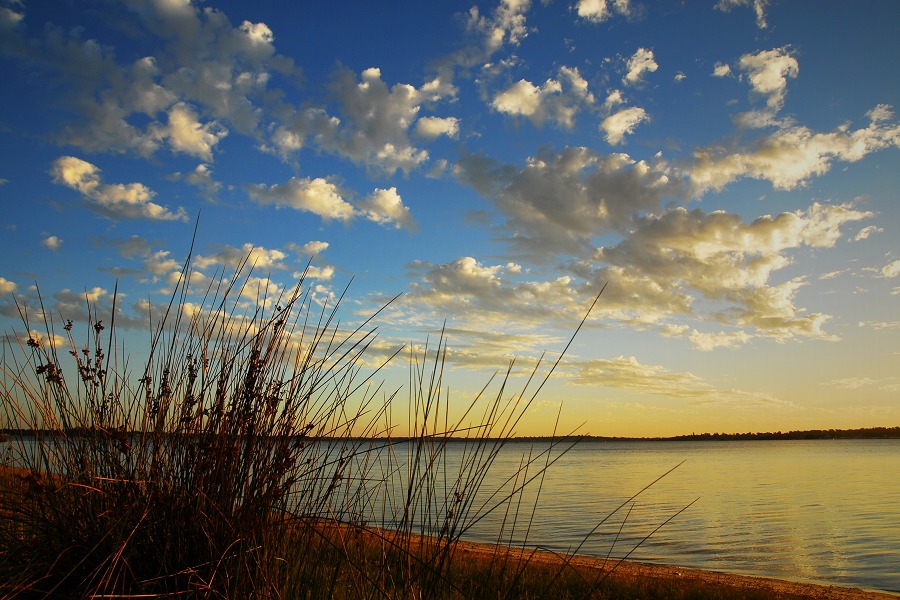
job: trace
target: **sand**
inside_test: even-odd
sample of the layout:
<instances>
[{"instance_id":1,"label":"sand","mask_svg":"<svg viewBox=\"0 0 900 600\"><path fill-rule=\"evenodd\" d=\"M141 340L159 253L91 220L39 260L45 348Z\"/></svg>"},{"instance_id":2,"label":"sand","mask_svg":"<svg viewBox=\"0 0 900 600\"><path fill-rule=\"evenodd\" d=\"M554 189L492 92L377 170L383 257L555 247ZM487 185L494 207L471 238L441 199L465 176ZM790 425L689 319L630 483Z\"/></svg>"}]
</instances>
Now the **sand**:
<instances>
[{"instance_id":1,"label":"sand","mask_svg":"<svg viewBox=\"0 0 900 600\"><path fill-rule=\"evenodd\" d=\"M895 594L847 587L820 585L762 577L747 576L721 572L629 561L615 562L589 556L578 555L567 557L573 566L602 570L608 570L615 565L615 576L624 580L653 578L658 579L676 579L717 586L727 589L755 589L774 599L797 600L897 600L900 594ZM492 545L461 541L457 545L457 552L489 559L499 551L507 552ZM0 465L0 479L24 487L21 470ZM530 551L525 554L533 561L559 564L562 559L559 555L546 552Z\"/></svg>"},{"instance_id":2,"label":"sand","mask_svg":"<svg viewBox=\"0 0 900 600\"><path fill-rule=\"evenodd\" d=\"M717 586L728 589L757 590L774 599L799 600L897 600L900 596L890 593L847 587L810 584L770 578L741 575L721 572L629 561L620 562L580 555L569 558L573 566L595 569L608 570L615 565L615 575L623 580L652 578L659 579L676 579ZM497 550L489 545L467 542L459 542L458 550L464 553L491 557ZM532 561L559 563L562 559L559 555L541 552L529 553Z\"/></svg>"}]
</instances>

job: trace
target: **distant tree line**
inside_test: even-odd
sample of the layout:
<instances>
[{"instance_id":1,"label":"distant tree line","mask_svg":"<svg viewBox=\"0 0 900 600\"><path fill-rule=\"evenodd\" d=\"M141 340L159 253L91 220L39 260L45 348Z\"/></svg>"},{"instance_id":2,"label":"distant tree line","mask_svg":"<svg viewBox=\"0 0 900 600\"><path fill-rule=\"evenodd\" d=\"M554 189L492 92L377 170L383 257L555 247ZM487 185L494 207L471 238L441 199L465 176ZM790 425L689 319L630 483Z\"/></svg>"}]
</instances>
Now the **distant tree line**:
<instances>
[{"instance_id":1,"label":"distant tree line","mask_svg":"<svg viewBox=\"0 0 900 600\"><path fill-rule=\"evenodd\" d=\"M771 432L723 433L698 433L668 437L616 437L583 435L585 436L565 436L554 438L558 441L576 441L580 440L599 441L689 441L794 440L845 439L900 439L900 427L875 427L871 428L783 431ZM58 430L24 429L7 429L0 429L0 443L9 437L30 436L94 436L99 435L119 437L125 434L135 435L142 433L138 431L126 432L120 429L110 431L82 428L70 428L63 433ZM552 439L544 436L512 437L509 441L539 441ZM464 441L465 438L445 438L437 436L434 441ZM401 443L410 439L402 437L395 437L390 440L395 443ZM317 439L311 436L302 436L306 439ZM361 440L369 438L351 438Z\"/></svg>"},{"instance_id":2,"label":"distant tree line","mask_svg":"<svg viewBox=\"0 0 900 600\"><path fill-rule=\"evenodd\" d=\"M807 440L830 439L900 439L900 427L874 427L872 428L813 430L805 430L784 432L730 433L707 433L683 435L664 438L651 438L653 439L677 441L732 440Z\"/></svg>"}]
</instances>

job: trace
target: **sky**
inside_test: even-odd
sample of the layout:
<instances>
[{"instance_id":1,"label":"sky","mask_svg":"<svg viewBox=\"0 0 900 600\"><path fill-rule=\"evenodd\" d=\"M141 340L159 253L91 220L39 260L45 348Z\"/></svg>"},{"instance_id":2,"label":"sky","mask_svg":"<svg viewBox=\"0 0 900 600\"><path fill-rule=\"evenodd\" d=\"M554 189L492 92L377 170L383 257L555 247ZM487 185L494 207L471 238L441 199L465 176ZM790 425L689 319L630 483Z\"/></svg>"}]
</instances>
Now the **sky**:
<instances>
[{"instance_id":1,"label":"sky","mask_svg":"<svg viewBox=\"0 0 900 600\"><path fill-rule=\"evenodd\" d=\"M900 77L899 3L765 0L557 0L334 2L139 0L0 0L0 325L8 341L23 334L16 303L35 308L39 294L52 314L87 329L86 298L106 315L117 292L117 324L136 350L149 330L148 307L167 300L198 227L193 258L198 293L249 254L257 275L279 289L292 288L303 271L315 302L330 304L350 285L341 307L342 325L351 327L400 294L378 317L377 356L404 345L417 349L446 329L448 382L453 409L466 405L495 372L504 373L514 356L513 383L521 382L543 352L555 361L603 285L600 300L557 369L516 429L518 435L549 435L553 430L611 436L900 426ZM406 383L408 364L400 359L380 372L390 388Z\"/></svg>"}]
</instances>

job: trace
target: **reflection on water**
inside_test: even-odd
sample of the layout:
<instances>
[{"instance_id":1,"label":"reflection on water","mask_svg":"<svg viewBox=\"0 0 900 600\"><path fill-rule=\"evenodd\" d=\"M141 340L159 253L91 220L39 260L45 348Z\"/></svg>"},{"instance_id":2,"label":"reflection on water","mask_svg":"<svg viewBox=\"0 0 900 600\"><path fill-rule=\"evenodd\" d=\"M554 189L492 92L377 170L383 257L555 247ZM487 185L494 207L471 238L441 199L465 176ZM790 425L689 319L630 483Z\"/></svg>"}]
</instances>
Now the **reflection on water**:
<instances>
[{"instance_id":1,"label":"reflection on water","mask_svg":"<svg viewBox=\"0 0 900 600\"><path fill-rule=\"evenodd\" d=\"M629 496L681 461L685 463L638 498L619 537L615 537L625 513L621 511L585 541L579 552L605 557L614 542L612 556L622 556L670 515L697 498L697 502L633 552L632 559L740 573L900 592L900 440L820 440L812 441L682 442L584 442L549 469L528 543L564 551L578 547L593 526ZM495 466L500 470L514 462L515 443Z\"/></svg>"},{"instance_id":2,"label":"reflection on water","mask_svg":"<svg viewBox=\"0 0 900 600\"><path fill-rule=\"evenodd\" d=\"M536 480L525 492L473 524L463 537L486 542L504 541L553 550L644 561L786 579L900 592L900 440L818 440L810 441L650 442L581 442L549 468L539 490ZM360 457L367 479L356 479L374 487L370 492L346 491L358 510L353 517L388 526L402 515L405 484L409 479L405 443ZM523 456L545 450L548 444L511 442L502 449L479 487L470 515L482 514L485 506L496 506L502 496L489 497L520 469ZM449 443L441 464L435 464L430 489L434 494L426 521L439 524L447 504L438 496L453 497L452 485L467 447L461 443ZM314 444L306 450L337 466L339 448ZM624 501L682 461L680 466L630 503ZM697 502L645 541L660 524L699 497ZM328 511L337 509L342 502L338 492Z\"/></svg>"}]
</instances>

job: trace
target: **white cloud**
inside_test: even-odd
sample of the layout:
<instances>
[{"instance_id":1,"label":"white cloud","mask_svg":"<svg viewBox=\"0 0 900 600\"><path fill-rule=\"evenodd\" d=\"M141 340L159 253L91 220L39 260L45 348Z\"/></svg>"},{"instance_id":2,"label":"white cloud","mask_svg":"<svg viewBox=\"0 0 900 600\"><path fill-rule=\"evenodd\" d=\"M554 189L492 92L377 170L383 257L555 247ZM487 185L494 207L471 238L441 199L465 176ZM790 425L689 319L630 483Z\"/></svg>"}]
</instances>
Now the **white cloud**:
<instances>
[{"instance_id":1,"label":"white cloud","mask_svg":"<svg viewBox=\"0 0 900 600\"><path fill-rule=\"evenodd\" d=\"M900 330L900 321L892 321L888 322L878 321L860 321L858 324L859 327L871 328L877 330Z\"/></svg>"},{"instance_id":2,"label":"white cloud","mask_svg":"<svg viewBox=\"0 0 900 600\"><path fill-rule=\"evenodd\" d=\"M738 66L747 74L750 85L754 92L767 98L767 107L773 110L780 110L783 105L786 92L788 78L796 78L799 73L799 64L792 51L787 46L753 54L745 54L739 59Z\"/></svg>"},{"instance_id":3,"label":"white cloud","mask_svg":"<svg viewBox=\"0 0 900 600\"><path fill-rule=\"evenodd\" d=\"M0 277L0 295L5 296L14 293L17 289L17 284L4 278L5 277Z\"/></svg>"},{"instance_id":4,"label":"white cloud","mask_svg":"<svg viewBox=\"0 0 900 600\"><path fill-rule=\"evenodd\" d=\"M63 240L56 236L51 235L43 239L41 242L45 247L55 252L59 250L63 242Z\"/></svg>"},{"instance_id":5,"label":"white cloud","mask_svg":"<svg viewBox=\"0 0 900 600\"><path fill-rule=\"evenodd\" d=\"M585 310L570 277L565 276L549 281L511 282L507 277L519 274L518 264L486 265L471 257L463 257L449 263L439 264L417 261L412 264L413 270L422 273L411 285L411 292L402 302L425 305L439 314L453 314L458 321L469 324L482 330L486 327L504 325L514 328L561 317Z\"/></svg>"},{"instance_id":6,"label":"white cloud","mask_svg":"<svg viewBox=\"0 0 900 600\"><path fill-rule=\"evenodd\" d=\"M159 250L148 255L143 263L143 269L148 273L156 277L168 277L171 273L180 271L183 265L171 257L171 253L166 250Z\"/></svg>"},{"instance_id":7,"label":"white cloud","mask_svg":"<svg viewBox=\"0 0 900 600\"><path fill-rule=\"evenodd\" d=\"M713 76L718 77L726 77L732 75L731 67L725 63L717 62L714 67Z\"/></svg>"},{"instance_id":8,"label":"white cloud","mask_svg":"<svg viewBox=\"0 0 900 600\"><path fill-rule=\"evenodd\" d=\"M518 45L528 34L525 15L530 8L530 0L502 0L490 18L481 15L479 9L473 5L468 14L467 28L471 31L476 31L484 35L484 52L488 57L506 44L513 45Z\"/></svg>"},{"instance_id":9,"label":"white cloud","mask_svg":"<svg viewBox=\"0 0 900 600\"><path fill-rule=\"evenodd\" d=\"M584 270L581 274L588 279L615 282L614 292L604 299L616 301L616 293L629 298L635 311L693 314L691 307L698 298L723 305L720 309L709 309L715 318L737 329L727 334L698 334L694 336L695 346L708 349L745 343L744 334L782 339L793 337L834 338L823 330L829 315L807 313L793 304L797 291L807 283L799 277L777 285L769 283L773 274L792 263L785 251L803 247L832 248L841 235L840 228L847 223L873 217L873 213L858 211L847 205L823 205L815 203L806 210L761 217L747 224L736 215L720 211L705 213L700 210L672 209L657 215L648 215L632 220L632 229L618 245L599 248L594 259L609 267Z\"/></svg>"},{"instance_id":10,"label":"white cloud","mask_svg":"<svg viewBox=\"0 0 900 600\"><path fill-rule=\"evenodd\" d=\"M569 383L597 387L606 387L638 393L660 395L667 399L695 403L723 402L759 405L768 405L781 402L776 398L767 394L746 392L736 389L716 388L692 373L674 371L664 366L641 363L635 356L620 356L610 359L605 358L580 361L566 361L570 367L567 371L575 371Z\"/></svg>"},{"instance_id":11,"label":"white cloud","mask_svg":"<svg viewBox=\"0 0 900 600\"><path fill-rule=\"evenodd\" d=\"M821 280L830 280L835 279L841 275L847 272L847 270L840 270L838 271L833 271L826 273L821 274L818 278Z\"/></svg>"},{"instance_id":12,"label":"white cloud","mask_svg":"<svg viewBox=\"0 0 900 600\"><path fill-rule=\"evenodd\" d=\"M214 180L212 176L212 168L207 164L201 163L190 173L184 177L185 182L198 187L202 189L205 196L210 199L214 198L223 185L219 182Z\"/></svg>"},{"instance_id":13,"label":"white cloud","mask_svg":"<svg viewBox=\"0 0 900 600\"><path fill-rule=\"evenodd\" d=\"M623 79L623 83L627 85L634 85L641 82L645 73L654 72L658 69L658 65L655 61L653 51L645 48L639 48L631 58L627 62L628 71Z\"/></svg>"},{"instance_id":14,"label":"white cloud","mask_svg":"<svg viewBox=\"0 0 900 600\"><path fill-rule=\"evenodd\" d=\"M459 128L459 119L454 117L441 118L439 117L422 117L416 123L416 133L420 136L429 139L433 139L445 135L450 138L454 139L458 136Z\"/></svg>"},{"instance_id":15,"label":"white cloud","mask_svg":"<svg viewBox=\"0 0 900 600\"><path fill-rule=\"evenodd\" d=\"M886 108L880 105L877 111L870 111L871 122L868 127L854 130L844 125L829 133L816 133L804 126L786 127L757 140L751 148L727 149L721 146L701 147L694 150L695 161L687 173L697 196L711 189L720 190L731 182L744 177L768 180L778 189L790 190L805 184L811 176L824 174L829 170L833 161L857 162L870 153L892 146L900 147L900 125L887 122L882 118Z\"/></svg>"},{"instance_id":16,"label":"white cloud","mask_svg":"<svg viewBox=\"0 0 900 600\"><path fill-rule=\"evenodd\" d=\"M623 142L626 135L631 134L640 123L650 121L649 116L643 108L637 107L629 107L611 115L603 120L600 127L606 133L605 137L608 143L612 145L617 145Z\"/></svg>"},{"instance_id":17,"label":"white cloud","mask_svg":"<svg viewBox=\"0 0 900 600\"><path fill-rule=\"evenodd\" d=\"M732 8L744 6L752 7L755 13L757 26L761 29L765 29L767 26L765 10L769 0L721 0L714 6L717 9L728 13Z\"/></svg>"},{"instance_id":18,"label":"white cloud","mask_svg":"<svg viewBox=\"0 0 900 600\"><path fill-rule=\"evenodd\" d=\"M307 266L305 271L301 272L296 272L292 275L295 279L299 279L304 276L309 279L316 279L322 281L330 281L333 277L335 270L332 266L318 267L311 265Z\"/></svg>"},{"instance_id":19,"label":"white cloud","mask_svg":"<svg viewBox=\"0 0 900 600\"><path fill-rule=\"evenodd\" d=\"M529 159L522 169L497 163L478 155L462 156L456 167L457 176L490 198L507 219L504 229L509 235L507 240L535 260L544 261L559 252L588 256L593 248L591 238L607 233L612 229L627 228L635 212L659 210L661 196L676 190L668 179L666 166L635 160L625 153L602 155L586 148L565 148L558 153L545 149Z\"/></svg>"},{"instance_id":20,"label":"white cloud","mask_svg":"<svg viewBox=\"0 0 900 600\"><path fill-rule=\"evenodd\" d=\"M89 207L110 218L144 218L163 221L180 220L187 220L187 216L183 208L174 213L162 206L151 201L156 193L140 183L120 184L102 184L99 167L73 156L63 156L54 161L51 173L55 183L64 185L81 193L86 200Z\"/></svg>"},{"instance_id":21,"label":"white cloud","mask_svg":"<svg viewBox=\"0 0 900 600\"><path fill-rule=\"evenodd\" d=\"M752 339L750 335L743 331L733 332L725 332L711 333L701 332L694 330L690 336L690 340L696 349L706 352L722 348L736 348L742 346Z\"/></svg>"},{"instance_id":22,"label":"white cloud","mask_svg":"<svg viewBox=\"0 0 900 600\"><path fill-rule=\"evenodd\" d=\"M548 79L542 86L537 86L526 80L522 79L496 95L491 102L492 109L505 114L528 117L535 125L540 126L546 121L550 121L565 129L573 129L575 122L575 117L583 106L593 106L595 99L588 89L588 83L580 74L577 68L560 67L557 79Z\"/></svg>"},{"instance_id":23,"label":"white cloud","mask_svg":"<svg viewBox=\"0 0 900 600\"><path fill-rule=\"evenodd\" d=\"M84 39L81 28L74 28L68 33L56 28L41 37L27 38L24 28L16 31L7 44L22 62L50 73L59 83L61 104L73 117L60 129L59 140L92 151L132 152L146 157L154 154L167 139L174 151L187 153L209 162L212 149L228 128L249 135L257 135L263 114L262 101L272 72L293 77L297 72L291 60L274 53L272 31L263 23L244 22L237 28L218 9L183 3L148 2L116 14L122 28L137 36L152 36L161 41L152 54L127 63L120 61L114 48L94 39ZM196 113L173 107L189 105Z\"/></svg>"},{"instance_id":24,"label":"white cloud","mask_svg":"<svg viewBox=\"0 0 900 600\"><path fill-rule=\"evenodd\" d=\"M603 106L604 110L609 111L616 106L625 102L625 100L620 90L612 90L608 95L604 102Z\"/></svg>"},{"instance_id":25,"label":"white cloud","mask_svg":"<svg viewBox=\"0 0 900 600\"><path fill-rule=\"evenodd\" d=\"M491 103L494 109L507 114L531 116L537 113L541 103L541 93L551 93L561 91L557 83L549 84L547 90L535 86L530 82L522 79L496 96Z\"/></svg>"},{"instance_id":26,"label":"white cloud","mask_svg":"<svg viewBox=\"0 0 900 600\"><path fill-rule=\"evenodd\" d=\"M687 76L682 72L680 71L676 73L674 77L674 81L679 82L683 81Z\"/></svg>"},{"instance_id":27,"label":"white cloud","mask_svg":"<svg viewBox=\"0 0 900 600\"><path fill-rule=\"evenodd\" d=\"M708 392L710 388L696 376L688 372L674 372L664 366L642 364L633 356L621 356L610 359L599 359L580 361L575 364L576 374L571 383L578 385L600 386L659 394L669 397L684 397L693 398L694 394L701 391Z\"/></svg>"},{"instance_id":28,"label":"white cloud","mask_svg":"<svg viewBox=\"0 0 900 600\"><path fill-rule=\"evenodd\" d=\"M341 118L329 117L322 112L301 113L301 120L293 123L288 131L299 131L304 137L308 132L303 128L312 127L316 142L327 150L336 152L358 163L392 174L398 170L409 172L429 159L427 150L416 147L409 138L410 130L417 120L423 102L433 102L447 94L454 94L454 88L431 81L419 88L408 84L398 83L389 88L383 79L380 68L372 67L362 71L358 80L350 70L342 69L335 77L330 89L341 106Z\"/></svg>"},{"instance_id":29,"label":"white cloud","mask_svg":"<svg viewBox=\"0 0 900 600\"><path fill-rule=\"evenodd\" d=\"M262 47L264 52L269 53L271 44L274 42L274 35L270 28L264 23L252 23L245 20L239 28L247 37L251 43L257 46Z\"/></svg>"},{"instance_id":30,"label":"white cloud","mask_svg":"<svg viewBox=\"0 0 900 600\"><path fill-rule=\"evenodd\" d=\"M895 378L879 378L857 377L851 378L835 379L822 383L822 385L832 386L844 389L858 389L870 387L879 387L887 390L887 386L894 387L893 383Z\"/></svg>"},{"instance_id":31,"label":"white cloud","mask_svg":"<svg viewBox=\"0 0 900 600\"><path fill-rule=\"evenodd\" d=\"M900 260L895 260L887 265L881 269L880 273L883 277L888 278L892 278L897 277L900 273Z\"/></svg>"},{"instance_id":32,"label":"white cloud","mask_svg":"<svg viewBox=\"0 0 900 600\"><path fill-rule=\"evenodd\" d=\"M240 248L227 245L216 245L218 251L212 254L195 257L194 264L198 269L205 269L211 266L220 265L235 269L239 268L246 261L247 266L256 272L287 268L284 262L288 255L283 251L275 249L268 249L245 242Z\"/></svg>"},{"instance_id":33,"label":"white cloud","mask_svg":"<svg viewBox=\"0 0 900 600\"><path fill-rule=\"evenodd\" d=\"M395 187L387 189L376 189L372 194L365 198L359 203L359 207L370 221L381 224L392 224L397 228L412 229L415 223L409 210L403 203Z\"/></svg>"},{"instance_id":34,"label":"white cloud","mask_svg":"<svg viewBox=\"0 0 900 600\"><path fill-rule=\"evenodd\" d=\"M144 238L135 234L126 239L116 239L105 242L115 248L122 257L130 259L136 257L144 257L149 256L151 249L151 244Z\"/></svg>"},{"instance_id":35,"label":"white cloud","mask_svg":"<svg viewBox=\"0 0 900 600\"><path fill-rule=\"evenodd\" d=\"M298 245L293 243L286 244L291 251L295 252L298 257L304 258L318 255L326 251L329 247L329 243L322 241L311 241L302 245Z\"/></svg>"},{"instance_id":36,"label":"white cloud","mask_svg":"<svg viewBox=\"0 0 900 600\"><path fill-rule=\"evenodd\" d=\"M157 128L157 133L160 137L168 139L172 151L184 153L197 157L207 162L212 161L212 151L219 141L227 135L227 131L214 121L202 124L198 120L197 115L186 103L178 103L168 111L168 125L164 128Z\"/></svg>"},{"instance_id":37,"label":"white cloud","mask_svg":"<svg viewBox=\"0 0 900 600\"><path fill-rule=\"evenodd\" d=\"M601 23L611 18L615 13L626 17L631 14L630 0L577 0L575 9L579 17L594 23Z\"/></svg>"},{"instance_id":38,"label":"white cloud","mask_svg":"<svg viewBox=\"0 0 900 600\"><path fill-rule=\"evenodd\" d=\"M684 336L691 328L685 324L665 324L662 328L659 333L665 337L676 338Z\"/></svg>"},{"instance_id":39,"label":"white cloud","mask_svg":"<svg viewBox=\"0 0 900 600\"><path fill-rule=\"evenodd\" d=\"M344 200L338 187L325 179L319 178L312 179L308 178L292 178L283 184L276 184L268 187L263 184L247 185L245 189L249 196L256 202L262 205L273 205L277 207L287 207L313 213L327 220L338 220L346 222L353 219L356 215L356 211L353 206Z\"/></svg>"}]
</instances>

